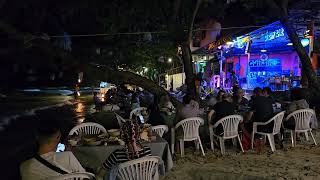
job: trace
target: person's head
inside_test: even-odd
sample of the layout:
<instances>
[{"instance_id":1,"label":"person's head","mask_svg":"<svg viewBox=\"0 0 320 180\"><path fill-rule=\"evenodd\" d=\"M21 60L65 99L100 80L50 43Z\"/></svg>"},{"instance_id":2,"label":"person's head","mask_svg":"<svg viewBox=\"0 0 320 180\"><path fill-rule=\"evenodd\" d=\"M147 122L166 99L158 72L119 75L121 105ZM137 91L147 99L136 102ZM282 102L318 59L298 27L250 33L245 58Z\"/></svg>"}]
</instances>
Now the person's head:
<instances>
[{"instance_id":1,"label":"person's head","mask_svg":"<svg viewBox=\"0 0 320 180\"><path fill-rule=\"evenodd\" d=\"M220 101L222 100L222 96L227 93L223 90L220 90L217 95L217 100Z\"/></svg>"},{"instance_id":2,"label":"person's head","mask_svg":"<svg viewBox=\"0 0 320 180\"><path fill-rule=\"evenodd\" d=\"M305 94L301 88L295 88L291 90L291 97L292 99L297 101L300 100L305 99Z\"/></svg>"},{"instance_id":3,"label":"person's head","mask_svg":"<svg viewBox=\"0 0 320 180\"><path fill-rule=\"evenodd\" d=\"M59 144L61 137L61 130L60 126L58 122L53 122L53 120L49 122L45 122L40 125L37 130L37 140L39 147L38 151L42 154L49 152L55 152L58 144Z\"/></svg>"},{"instance_id":4,"label":"person's head","mask_svg":"<svg viewBox=\"0 0 320 180\"><path fill-rule=\"evenodd\" d=\"M239 89L237 92L237 96L240 98L242 98L245 94L244 90L243 89Z\"/></svg>"},{"instance_id":5,"label":"person's head","mask_svg":"<svg viewBox=\"0 0 320 180\"><path fill-rule=\"evenodd\" d=\"M98 93L96 91L92 93L94 94L92 95L97 96Z\"/></svg>"},{"instance_id":6,"label":"person's head","mask_svg":"<svg viewBox=\"0 0 320 180\"><path fill-rule=\"evenodd\" d=\"M253 96L261 96L262 94L262 89L260 87L256 87L253 91Z\"/></svg>"},{"instance_id":7,"label":"person's head","mask_svg":"<svg viewBox=\"0 0 320 180\"><path fill-rule=\"evenodd\" d=\"M264 87L263 90L263 95L267 97L271 95L272 91L270 87Z\"/></svg>"},{"instance_id":8,"label":"person's head","mask_svg":"<svg viewBox=\"0 0 320 180\"><path fill-rule=\"evenodd\" d=\"M140 128L138 124L135 120L128 120L122 125L121 130L121 138L124 142L126 147L127 152L133 152L131 157L132 157L136 154L138 154L139 149L137 149L142 147L142 145L140 143ZM129 154L127 154L129 158L130 158Z\"/></svg>"},{"instance_id":9,"label":"person's head","mask_svg":"<svg viewBox=\"0 0 320 180\"><path fill-rule=\"evenodd\" d=\"M223 101L232 102L232 96L229 94L224 94L222 97L222 99Z\"/></svg>"},{"instance_id":10,"label":"person's head","mask_svg":"<svg viewBox=\"0 0 320 180\"><path fill-rule=\"evenodd\" d=\"M190 103L192 99L189 95L185 95L183 98L183 104L185 105L190 104Z\"/></svg>"}]
</instances>

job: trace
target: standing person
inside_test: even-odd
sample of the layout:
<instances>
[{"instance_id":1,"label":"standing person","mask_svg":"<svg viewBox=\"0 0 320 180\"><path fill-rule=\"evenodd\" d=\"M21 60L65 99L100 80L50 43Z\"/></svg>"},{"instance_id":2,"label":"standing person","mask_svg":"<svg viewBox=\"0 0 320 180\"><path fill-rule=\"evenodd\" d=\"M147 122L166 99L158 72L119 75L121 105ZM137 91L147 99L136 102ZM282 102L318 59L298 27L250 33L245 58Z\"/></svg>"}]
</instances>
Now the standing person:
<instances>
[{"instance_id":1,"label":"standing person","mask_svg":"<svg viewBox=\"0 0 320 180\"><path fill-rule=\"evenodd\" d=\"M80 88L78 84L76 84L74 90L74 98L77 99L78 97L79 95L80 97Z\"/></svg>"},{"instance_id":2,"label":"standing person","mask_svg":"<svg viewBox=\"0 0 320 180\"><path fill-rule=\"evenodd\" d=\"M98 93L97 92L93 92L93 99L95 106L96 112L100 112L102 109L102 103L99 97L98 98Z\"/></svg>"},{"instance_id":3,"label":"standing person","mask_svg":"<svg viewBox=\"0 0 320 180\"><path fill-rule=\"evenodd\" d=\"M238 78L235 72L236 71L232 71L231 78L232 86L235 87L233 86L238 86Z\"/></svg>"},{"instance_id":4,"label":"standing person","mask_svg":"<svg viewBox=\"0 0 320 180\"><path fill-rule=\"evenodd\" d=\"M61 135L60 126L56 122L50 121L52 122L48 122L38 129L38 151L36 155L32 158L22 163L20 167L20 172L23 180L42 180L47 179L51 177L58 176L64 174L80 172L85 172L85 170L78 161L75 157L71 151L56 152L57 146L60 141Z\"/></svg>"},{"instance_id":5,"label":"standing person","mask_svg":"<svg viewBox=\"0 0 320 180\"><path fill-rule=\"evenodd\" d=\"M121 139L125 142L125 146L123 148L119 149L118 149L113 152L109 156L102 164L101 168L99 168L97 175L99 179L104 177L107 171L109 171L112 167L121 163L135 159L136 159L147 156L151 156L151 149L147 146L143 146L140 142L140 131L139 126L134 120L130 120L125 122L121 128Z\"/></svg>"}]
</instances>

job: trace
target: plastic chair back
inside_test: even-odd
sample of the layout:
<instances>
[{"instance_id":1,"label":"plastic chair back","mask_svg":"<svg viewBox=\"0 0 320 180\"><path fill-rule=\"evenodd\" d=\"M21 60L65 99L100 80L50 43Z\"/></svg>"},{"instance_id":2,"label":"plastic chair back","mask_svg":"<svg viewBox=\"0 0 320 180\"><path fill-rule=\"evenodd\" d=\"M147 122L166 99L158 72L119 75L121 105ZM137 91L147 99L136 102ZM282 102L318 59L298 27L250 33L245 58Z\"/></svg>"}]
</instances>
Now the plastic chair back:
<instances>
[{"instance_id":1,"label":"plastic chair back","mask_svg":"<svg viewBox=\"0 0 320 180\"><path fill-rule=\"evenodd\" d=\"M145 107L141 107L133 109L130 113L130 118L131 120L134 114L136 116L141 115L141 111L145 111L148 109Z\"/></svg>"},{"instance_id":2,"label":"plastic chair back","mask_svg":"<svg viewBox=\"0 0 320 180\"><path fill-rule=\"evenodd\" d=\"M182 126L184 135L184 140L193 140L198 139L199 135L199 126L203 124L204 122L205 121L201 118L197 117L191 117L193 118L188 118L181 121L177 124L176 125L176 129L181 126Z\"/></svg>"},{"instance_id":3,"label":"plastic chair back","mask_svg":"<svg viewBox=\"0 0 320 180\"><path fill-rule=\"evenodd\" d=\"M165 132L168 132L168 126L164 125L159 125L155 126L152 126L152 131L156 133L161 137L162 137Z\"/></svg>"},{"instance_id":4,"label":"plastic chair back","mask_svg":"<svg viewBox=\"0 0 320 180\"><path fill-rule=\"evenodd\" d=\"M95 176L93 174L89 173L71 173L73 174L68 174L52 177L51 177L46 180L89 180L94 179Z\"/></svg>"},{"instance_id":5,"label":"plastic chair back","mask_svg":"<svg viewBox=\"0 0 320 180\"><path fill-rule=\"evenodd\" d=\"M282 124L283 119L285 112L286 111L283 111L279 113L272 118L271 121L274 121L273 134L278 134L280 131Z\"/></svg>"},{"instance_id":6,"label":"plastic chair back","mask_svg":"<svg viewBox=\"0 0 320 180\"><path fill-rule=\"evenodd\" d=\"M314 110L310 109L299 109L301 110L297 110L288 115L287 120L293 117L295 121L295 131L305 131L310 129L310 121L312 117L314 114Z\"/></svg>"},{"instance_id":7,"label":"plastic chair back","mask_svg":"<svg viewBox=\"0 0 320 180\"><path fill-rule=\"evenodd\" d=\"M105 128L101 125L97 123L89 122L87 123L83 123L72 128L70 132L69 131L69 135L73 135L74 133L78 135L81 134L83 135L94 134L106 133L107 132Z\"/></svg>"},{"instance_id":8,"label":"plastic chair back","mask_svg":"<svg viewBox=\"0 0 320 180\"><path fill-rule=\"evenodd\" d=\"M227 139L232 138L238 136L238 128L239 124L243 119L243 117L239 115L229 115L231 116L227 116L221 119L217 122L216 122L214 126L217 127L217 125L222 124L224 132L223 135L224 139Z\"/></svg>"},{"instance_id":9,"label":"plastic chair back","mask_svg":"<svg viewBox=\"0 0 320 180\"><path fill-rule=\"evenodd\" d=\"M118 171L118 175L116 176L122 180L148 180L159 179L158 166L159 162L159 158L154 156L149 156L145 157L133 160L119 164Z\"/></svg>"}]
</instances>

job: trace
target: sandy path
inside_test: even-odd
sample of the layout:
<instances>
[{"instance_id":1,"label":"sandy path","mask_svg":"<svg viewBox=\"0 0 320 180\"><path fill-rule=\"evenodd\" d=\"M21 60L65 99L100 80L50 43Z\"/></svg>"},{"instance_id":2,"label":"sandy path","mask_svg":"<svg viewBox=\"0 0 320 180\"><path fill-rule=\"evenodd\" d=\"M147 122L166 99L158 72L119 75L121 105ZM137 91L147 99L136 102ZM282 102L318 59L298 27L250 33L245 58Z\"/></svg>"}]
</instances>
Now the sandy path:
<instances>
[{"instance_id":1,"label":"sandy path","mask_svg":"<svg viewBox=\"0 0 320 180\"><path fill-rule=\"evenodd\" d=\"M172 179L194 180L219 179L297 179L320 179L320 147L318 146L311 145L311 141L307 142L303 139L295 148L291 148L291 142L286 142L284 149L278 149L275 153L271 153L270 148L266 146L263 155L258 155L252 150L245 154L237 153L237 150L231 147L227 147L227 154L223 158L220 154L218 148L214 153L210 150L206 149L206 157L201 156L200 152L193 152L193 148L186 149L186 158L178 158L172 171L168 173L165 179L171 180ZM320 131L314 132L317 142L320 143Z\"/></svg>"}]
</instances>

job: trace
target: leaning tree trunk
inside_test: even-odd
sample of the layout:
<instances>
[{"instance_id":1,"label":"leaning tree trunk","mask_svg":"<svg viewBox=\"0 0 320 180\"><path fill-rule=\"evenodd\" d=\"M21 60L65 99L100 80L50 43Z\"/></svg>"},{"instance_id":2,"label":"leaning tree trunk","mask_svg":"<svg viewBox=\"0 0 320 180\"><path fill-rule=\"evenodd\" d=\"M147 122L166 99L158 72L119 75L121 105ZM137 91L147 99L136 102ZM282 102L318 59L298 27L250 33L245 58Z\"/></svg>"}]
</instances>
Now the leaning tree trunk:
<instances>
[{"instance_id":1,"label":"leaning tree trunk","mask_svg":"<svg viewBox=\"0 0 320 180\"><path fill-rule=\"evenodd\" d=\"M286 16L281 19L281 22L289 37L289 38L293 44L293 46L295 49L300 59L301 65L302 63L302 68L303 74L305 74L308 80L308 83L311 89L319 91L320 89L320 84L317 78L316 74L313 69L312 66L310 59L304 48L300 42L300 40L293 27L290 23L288 17Z\"/></svg>"},{"instance_id":2,"label":"leaning tree trunk","mask_svg":"<svg viewBox=\"0 0 320 180\"><path fill-rule=\"evenodd\" d=\"M161 87L151 80L131 72L127 71L120 71L111 69L106 67L106 68L97 69L98 72L96 72L97 77L101 77L104 80L111 83L118 84L126 84L135 85L140 87L146 90L155 95L160 96L168 93L165 89ZM180 106L181 102L176 99L177 98L171 97L171 100L175 106Z\"/></svg>"}]
</instances>

